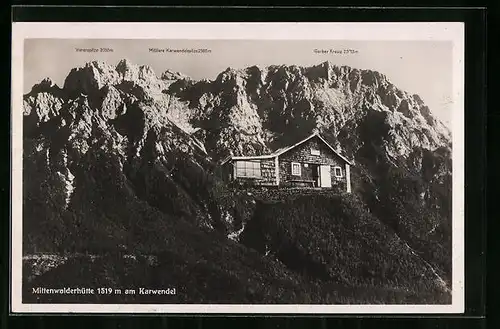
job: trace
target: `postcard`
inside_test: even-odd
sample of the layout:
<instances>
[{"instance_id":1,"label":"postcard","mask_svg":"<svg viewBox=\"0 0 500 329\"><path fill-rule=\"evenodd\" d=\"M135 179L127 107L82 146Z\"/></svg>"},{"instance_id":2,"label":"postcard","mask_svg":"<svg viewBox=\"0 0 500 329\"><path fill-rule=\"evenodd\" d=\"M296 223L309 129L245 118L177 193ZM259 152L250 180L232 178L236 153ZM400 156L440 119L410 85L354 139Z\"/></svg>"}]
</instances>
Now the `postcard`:
<instances>
[{"instance_id":1,"label":"postcard","mask_svg":"<svg viewBox=\"0 0 500 329\"><path fill-rule=\"evenodd\" d=\"M12 313L56 313L281 314L462 313L464 309L464 31L462 23L12 23L12 131L11 308Z\"/></svg>"}]
</instances>

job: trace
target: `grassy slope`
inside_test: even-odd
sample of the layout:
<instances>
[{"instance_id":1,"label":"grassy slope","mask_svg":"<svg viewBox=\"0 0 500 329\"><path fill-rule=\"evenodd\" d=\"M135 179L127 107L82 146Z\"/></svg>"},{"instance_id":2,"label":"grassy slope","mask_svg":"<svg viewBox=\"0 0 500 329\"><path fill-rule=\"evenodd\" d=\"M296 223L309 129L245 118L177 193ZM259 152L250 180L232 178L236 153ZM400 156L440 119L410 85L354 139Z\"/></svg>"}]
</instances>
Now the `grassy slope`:
<instances>
[{"instance_id":1,"label":"grassy slope","mask_svg":"<svg viewBox=\"0 0 500 329\"><path fill-rule=\"evenodd\" d=\"M264 253L272 254L289 267L308 276L327 282L333 282L346 287L365 287L369 290L395 288L423 296L429 294L441 302L447 301L449 297L437 280L436 276L423 260L414 254L410 248L374 216L369 213L361 202L352 195L342 195L326 192L310 192L308 196L298 191L283 191L275 193L266 193L258 197L264 201L258 204L253 219L249 222L241 239L243 243Z\"/></svg>"}]
</instances>

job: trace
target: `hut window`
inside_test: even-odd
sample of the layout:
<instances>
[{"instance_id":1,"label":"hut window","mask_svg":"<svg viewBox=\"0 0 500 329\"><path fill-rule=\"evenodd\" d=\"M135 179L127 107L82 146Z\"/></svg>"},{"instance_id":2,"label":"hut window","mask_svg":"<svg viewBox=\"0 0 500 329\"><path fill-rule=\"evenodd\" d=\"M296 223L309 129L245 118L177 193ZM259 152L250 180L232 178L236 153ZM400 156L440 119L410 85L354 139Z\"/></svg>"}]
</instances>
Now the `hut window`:
<instances>
[{"instance_id":1,"label":"hut window","mask_svg":"<svg viewBox=\"0 0 500 329\"><path fill-rule=\"evenodd\" d=\"M249 177L260 178L261 176L261 165L259 161L237 161L236 164L236 176L239 177Z\"/></svg>"},{"instance_id":2,"label":"hut window","mask_svg":"<svg viewBox=\"0 0 500 329\"><path fill-rule=\"evenodd\" d=\"M318 149L311 148L311 155L319 156L320 154L320 150Z\"/></svg>"},{"instance_id":3,"label":"hut window","mask_svg":"<svg viewBox=\"0 0 500 329\"><path fill-rule=\"evenodd\" d=\"M300 163L292 162L291 165L292 175L299 176L301 176L301 167Z\"/></svg>"},{"instance_id":4,"label":"hut window","mask_svg":"<svg viewBox=\"0 0 500 329\"><path fill-rule=\"evenodd\" d=\"M343 177L342 170L342 168L340 167L334 167L334 173L335 177Z\"/></svg>"}]
</instances>

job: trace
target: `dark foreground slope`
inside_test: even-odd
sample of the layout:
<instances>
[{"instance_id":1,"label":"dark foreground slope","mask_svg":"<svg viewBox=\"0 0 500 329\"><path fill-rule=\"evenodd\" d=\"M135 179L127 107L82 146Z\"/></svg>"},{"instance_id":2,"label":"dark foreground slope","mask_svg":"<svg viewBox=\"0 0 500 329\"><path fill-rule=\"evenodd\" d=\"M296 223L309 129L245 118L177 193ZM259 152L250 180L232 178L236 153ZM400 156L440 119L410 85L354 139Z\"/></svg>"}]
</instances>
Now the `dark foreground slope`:
<instances>
[{"instance_id":1,"label":"dark foreground slope","mask_svg":"<svg viewBox=\"0 0 500 329\"><path fill-rule=\"evenodd\" d=\"M359 202L351 197L315 192L302 193L297 190L292 197L264 204L257 193L254 214L240 237L241 244L232 241L221 234L166 215L139 203L133 204L140 213L142 225L130 227L131 234L128 239L113 241L114 249L108 241L106 249L97 254L66 253L53 268L37 276L28 277L39 258L25 260L24 302L70 302L120 303L129 302L160 303L418 303L448 303L450 296L442 281L425 262L412 252L408 246L365 210ZM122 294L58 295L33 294L33 287L57 288L70 287L117 288L122 290ZM140 287L148 289L176 288L176 295L138 295ZM137 293L133 295L125 294L125 289L135 289Z\"/></svg>"}]
</instances>

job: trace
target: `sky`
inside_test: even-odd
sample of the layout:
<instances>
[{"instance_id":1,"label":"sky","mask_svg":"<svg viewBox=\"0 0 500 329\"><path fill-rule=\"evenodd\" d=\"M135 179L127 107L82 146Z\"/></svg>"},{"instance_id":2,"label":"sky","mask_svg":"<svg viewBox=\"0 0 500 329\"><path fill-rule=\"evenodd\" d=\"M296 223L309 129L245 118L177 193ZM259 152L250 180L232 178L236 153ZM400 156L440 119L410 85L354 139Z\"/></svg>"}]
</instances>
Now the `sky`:
<instances>
[{"instance_id":1,"label":"sky","mask_svg":"<svg viewBox=\"0 0 500 329\"><path fill-rule=\"evenodd\" d=\"M316 65L327 60L336 65L346 65L360 69L368 69L380 72L399 88L413 94L418 94L441 121L451 128L452 112L452 43L447 41L393 41L311 40L162 40L158 39L138 40L118 39L114 40L96 39L26 39L24 46L24 92L28 93L33 85L48 77L60 86L64 85L64 80L72 68L82 66L87 62L95 60L103 61L114 65L125 58L138 65L149 65L158 76L167 69L187 75L194 79L215 79L219 73L229 67L239 69L254 65L263 66L284 64L289 65L309 66ZM149 48L174 49L207 49L211 51L195 53L151 52ZM106 52L78 52L76 48L105 48L113 50ZM326 50L325 54L314 50Z\"/></svg>"}]
</instances>

